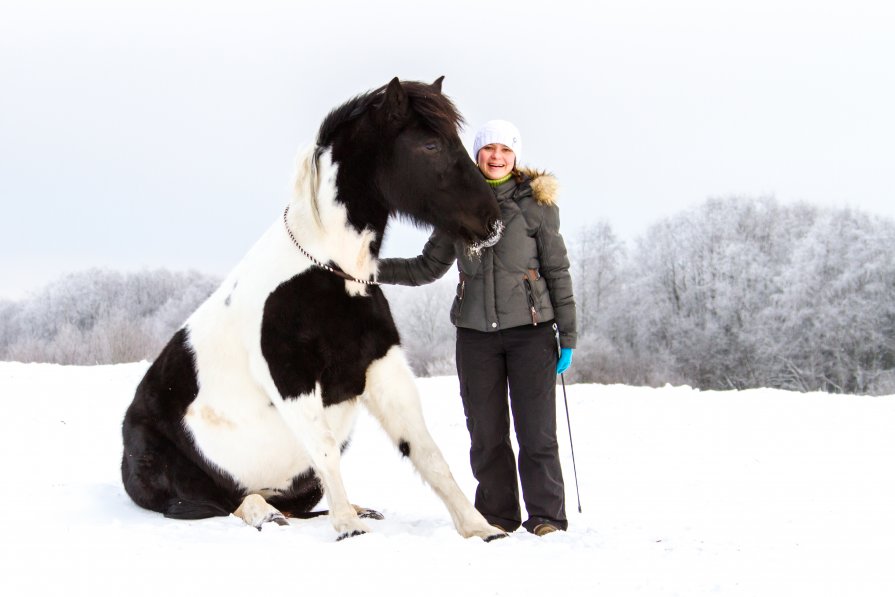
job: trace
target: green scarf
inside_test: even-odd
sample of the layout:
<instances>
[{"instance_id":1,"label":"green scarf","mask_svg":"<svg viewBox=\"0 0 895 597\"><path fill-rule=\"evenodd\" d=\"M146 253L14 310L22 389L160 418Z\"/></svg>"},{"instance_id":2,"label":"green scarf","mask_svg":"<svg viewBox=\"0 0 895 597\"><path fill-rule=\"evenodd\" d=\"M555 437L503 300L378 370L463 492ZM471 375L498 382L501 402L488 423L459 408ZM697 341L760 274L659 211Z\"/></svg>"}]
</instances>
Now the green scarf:
<instances>
[{"instance_id":1,"label":"green scarf","mask_svg":"<svg viewBox=\"0 0 895 597\"><path fill-rule=\"evenodd\" d=\"M504 178L494 180L490 179L485 179L488 184L492 187L496 187L508 181L512 176L512 172L503 177Z\"/></svg>"}]
</instances>

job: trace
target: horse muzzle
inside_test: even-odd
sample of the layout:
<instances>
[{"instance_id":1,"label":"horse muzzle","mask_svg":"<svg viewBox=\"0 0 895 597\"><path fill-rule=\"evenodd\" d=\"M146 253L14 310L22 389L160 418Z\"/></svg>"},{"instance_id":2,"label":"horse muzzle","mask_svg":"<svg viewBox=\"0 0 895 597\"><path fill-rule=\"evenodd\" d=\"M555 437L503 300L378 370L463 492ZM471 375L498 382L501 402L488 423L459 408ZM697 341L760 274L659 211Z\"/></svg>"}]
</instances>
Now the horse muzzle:
<instances>
[{"instance_id":1,"label":"horse muzzle","mask_svg":"<svg viewBox=\"0 0 895 597\"><path fill-rule=\"evenodd\" d=\"M471 243L467 246L467 252L471 255L476 256L480 256L482 251L486 248L494 246L500 239L504 230L504 223L500 220L494 220L490 227L490 233L488 237L482 240Z\"/></svg>"}]
</instances>

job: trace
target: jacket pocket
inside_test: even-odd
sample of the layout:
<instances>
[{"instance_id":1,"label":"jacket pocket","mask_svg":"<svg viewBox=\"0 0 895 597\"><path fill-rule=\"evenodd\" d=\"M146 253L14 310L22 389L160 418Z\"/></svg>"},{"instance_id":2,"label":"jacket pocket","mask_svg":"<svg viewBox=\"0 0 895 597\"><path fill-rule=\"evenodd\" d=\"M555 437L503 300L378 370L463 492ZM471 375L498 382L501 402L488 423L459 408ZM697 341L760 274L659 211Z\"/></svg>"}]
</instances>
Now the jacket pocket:
<instances>
[{"instance_id":1,"label":"jacket pocket","mask_svg":"<svg viewBox=\"0 0 895 597\"><path fill-rule=\"evenodd\" d=\"M461 271L459 274L459 281L457 285L455 298L452 305L451 312L451 320L454 325L458 325L460 323L460 319L468 276Z\"/></svg>"}]
</instances>

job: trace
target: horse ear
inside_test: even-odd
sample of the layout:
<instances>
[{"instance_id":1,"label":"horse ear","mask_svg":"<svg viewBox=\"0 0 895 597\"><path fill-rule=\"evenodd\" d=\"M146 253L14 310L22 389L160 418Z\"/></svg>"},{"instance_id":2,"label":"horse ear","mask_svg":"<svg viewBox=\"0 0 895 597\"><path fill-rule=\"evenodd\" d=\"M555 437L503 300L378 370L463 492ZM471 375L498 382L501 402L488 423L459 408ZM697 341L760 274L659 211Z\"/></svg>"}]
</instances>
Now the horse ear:
<instances>
[{"instance_id":1,"label":"horse ear","mask_svg":"<svg viewBox=\"0 0 895 597\"><path fill-rule=\"evenodd\" d=\"M406 93L397 76L389 82L387 87L383 106L388 121L393 122L399 122L405 119L408 113L408 107L409 101Z\"/></svg>"},{"instance_id":2,"label":"horse ear","mask_svg":"<svg viewBox=\"0 0 895 597\"><path fill-rule=\"evenodd\" d=\"M441 76L433 82L431 86L436 92L441 93L442 91L442 84L444 77L445 76Z\"/></svg>"}]
</instances>

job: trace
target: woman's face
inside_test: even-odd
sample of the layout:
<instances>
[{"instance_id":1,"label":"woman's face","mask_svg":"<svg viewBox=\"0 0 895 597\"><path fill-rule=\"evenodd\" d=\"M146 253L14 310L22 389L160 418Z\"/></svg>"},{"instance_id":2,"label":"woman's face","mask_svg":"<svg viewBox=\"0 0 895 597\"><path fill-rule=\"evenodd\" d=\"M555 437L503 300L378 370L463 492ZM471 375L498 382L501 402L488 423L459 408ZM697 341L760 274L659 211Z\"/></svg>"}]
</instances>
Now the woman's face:
<instances>
[{"instance_id":1,"label":"woman's face","mask_svg":"<svg viewBox=\"0 0 895 597\"><path fill-rule=\"evenodd\" d=\"M486 178L493 180L498 180L508 175L513 169L515 162L515 154L513 150L502 144L494 143L483 146L479 151L477 158L477 163L479 168Z\"/></svg>"}]
</instances>

